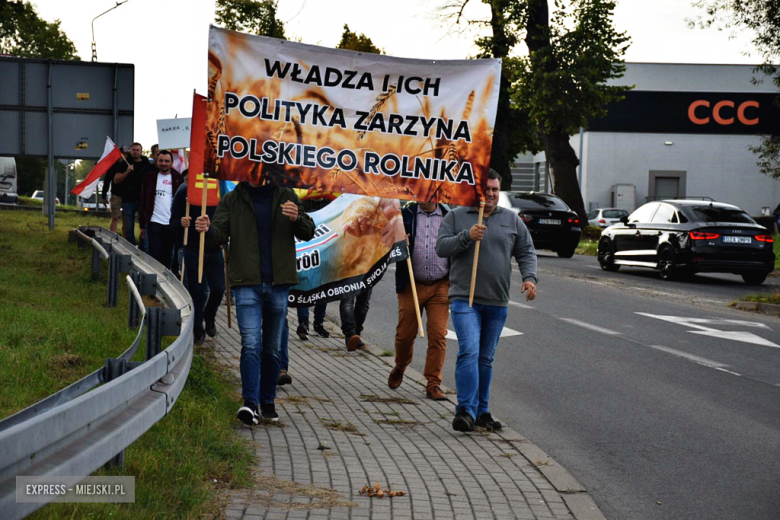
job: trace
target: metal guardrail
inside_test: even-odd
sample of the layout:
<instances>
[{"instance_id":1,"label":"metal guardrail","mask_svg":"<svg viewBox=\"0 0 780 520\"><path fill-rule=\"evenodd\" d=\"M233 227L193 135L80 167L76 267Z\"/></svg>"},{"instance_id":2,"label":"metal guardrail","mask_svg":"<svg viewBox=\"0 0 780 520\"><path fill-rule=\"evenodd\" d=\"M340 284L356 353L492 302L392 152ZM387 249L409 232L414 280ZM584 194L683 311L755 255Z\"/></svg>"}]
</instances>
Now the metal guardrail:
<instances>
[{"instance_id":1,"label":"metal guardrail","mask_svg":"<svg viewBox=\"0 0 780 520\"><path fill-rule=\"evenodd\" d=\"M22 518L45 504L15 502L16 476L87 476L108 463L122 463L125 449L172 409L187 379L193 356L193 324L190 318L192 302L188 292L173 274L156 261L114 233L100 227L82 227L70 234L70 241L78 242L79 247L93 246L92 277L99 276L102 260L107 259L109 264L108 306L117 306L119 272L129 272L130 295L128 325L132 328L138 327L138 334L132 345L117 358L106 359L105 366L58 392L0 422L0 509L2 518ZM130 362L146 333L146 362ZM141 295L154 295L165 307L143 307ZM168 348L161 352L162 335L179 336Z\"/></svg>"}]
</instances>

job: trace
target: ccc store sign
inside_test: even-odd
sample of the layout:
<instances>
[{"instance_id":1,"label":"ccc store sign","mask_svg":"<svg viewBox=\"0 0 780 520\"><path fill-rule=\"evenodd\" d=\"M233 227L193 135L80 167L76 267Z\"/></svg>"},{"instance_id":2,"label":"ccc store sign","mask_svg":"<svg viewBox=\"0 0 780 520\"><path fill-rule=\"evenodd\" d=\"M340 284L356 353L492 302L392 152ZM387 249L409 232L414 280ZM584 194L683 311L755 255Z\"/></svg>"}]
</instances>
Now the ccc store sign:
<instances>
[{"instance_id":1,"label":"ccc store sign","mask_svg":"<svg viewBox=\"0 0 780 520\"><path fill-rule=\"evenodd\" d=\"M711 120L720 125L729 125L734 124L736 120L743 125L750 126L757 125L759 122L756 112L759 107L759 102L750 100L741 103L737 106L734 101L726 100L720 101L711 106L711 101L703 100L697 100L690 104L688 111L688 117L691 122L698 125L704 125L709 124Z\"/></svg>"}]
</instances>

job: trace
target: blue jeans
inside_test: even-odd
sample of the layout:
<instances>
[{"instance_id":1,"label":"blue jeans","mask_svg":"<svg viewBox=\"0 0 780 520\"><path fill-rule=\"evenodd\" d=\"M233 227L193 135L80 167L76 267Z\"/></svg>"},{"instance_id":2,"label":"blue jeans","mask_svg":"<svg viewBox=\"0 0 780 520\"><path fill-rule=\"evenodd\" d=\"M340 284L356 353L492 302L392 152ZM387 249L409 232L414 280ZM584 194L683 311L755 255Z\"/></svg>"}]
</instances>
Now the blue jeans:
<instances>
[{"instance_id":1,"label":"blue jeans","mask_svg":"<svg viewBox=\"0 0 780 520\"><path fill-rule=\"evenodd\" d=\"M123 224L123 229L125 230L126 240L132 244L137 245L135 234L135 216L138 211L140 206L140 202L123 202L122 206Z\"/></svg>"},{"instance_id":2,"label":"blue jeans","mask_svg":"<svg viewBox=\"0 0 780 520\"><path fill-rule=\"evenodd\" d=\"M319 303L314 306L314 326L323 325L326 314L327 307L327 303ZM310 313L309 307L298 307L297 310L298 324L305 324L308 328Z\"/></svg>"},{"instance_id":3,"label":"blue jeans","mask_svg":"<svg viewBox=\"0 0 780 520\"><path fill-rule=\"evenodd\" d=\"M221 249L204 253L204 265L202 282L198 284L199 249L189 248L184 248L185 282L187 289L192 297L194 309L194 332L196 339L205 336L203 322L210 323L214 322L225 291L225 282L224 261Z\"/></svg>"},{"instance_id":4,"label":"blue jeans","mask_svg":"<svg viewBox=\"0 0 780 520\"><path fill-rule=\"evenodd\" d=\"M279 371L280 355L280 346L287 310L287 301L289 286L280 286L265 282L258 285L234 287L237 320L242 340L240 367L242 383L242 395L245 402L254 404L274 402Z\"/></svg>"},{"instance_id":5,"label":"blue jeans","mask_svg":"<svg viewBox=\"0 0 780 520\"><path fill-rule=\"evenodd\" d=\"M507 318L508 311L506 307L491 306L474 303L470 309L467 301L455 300L450 303L452 320L458 339L459 347L455 372L457 397L458 401L457 410L466 410L474 419L489 411L489 398L492 375L492 363L500 335Z\"/></svg>"},{"instance_id":6,"label":"blue jeans","mask_svg":"<svg viewBox=\"0 0 780 520\"><path fill-rule=\"evenodd\" d=\"M286 371L288 370L289 360L288 346L289 340L289 330L288 321L285 317L284 323L280 345L280 370Z\"/></svg>"}]
</instances>

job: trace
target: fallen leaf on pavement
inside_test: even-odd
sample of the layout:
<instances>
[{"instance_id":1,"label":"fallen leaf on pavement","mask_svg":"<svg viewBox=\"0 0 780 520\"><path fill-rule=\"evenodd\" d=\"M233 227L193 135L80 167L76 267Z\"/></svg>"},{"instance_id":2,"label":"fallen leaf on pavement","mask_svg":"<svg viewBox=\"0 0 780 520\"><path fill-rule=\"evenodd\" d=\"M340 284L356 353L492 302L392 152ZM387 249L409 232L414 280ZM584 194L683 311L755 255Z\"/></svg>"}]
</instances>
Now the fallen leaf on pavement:
<instances>
[{"instance_id":1,"label":"fallen leaf on pavement","mask_svg":"<svg viewBox=\"0 0 780 520\"><path fill-rule=\"evenodd\" d=\"M382 490L379 481L374 486L370 487L368 485L364 485L359 492L360 495L366 495L370 497L384 498L386 496L391 498L404 496L407 494L403 491L392 491L389 489Z\"/></svg>"}]
</instances>

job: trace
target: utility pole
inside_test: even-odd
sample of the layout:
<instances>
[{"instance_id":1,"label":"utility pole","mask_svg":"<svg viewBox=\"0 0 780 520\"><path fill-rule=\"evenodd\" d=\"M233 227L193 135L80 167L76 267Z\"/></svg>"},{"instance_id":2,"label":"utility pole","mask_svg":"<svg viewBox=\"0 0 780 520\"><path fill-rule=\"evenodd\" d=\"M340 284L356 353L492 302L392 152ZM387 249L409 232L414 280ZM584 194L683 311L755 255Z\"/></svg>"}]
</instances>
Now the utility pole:
<instances>
[{"instance_id":1,"label":"utility pole","mask_svg":"<svg viewBox=\"0 0 780 520\"><path fill-rule=\"evenodd\" d=\"M118 3L117 1L115 6L97 16L92 20L92 57L91 61L96 63L97 59L96 44L94 29L94 21L98 18L109 12L114 9L127 2L129 0L124 0Z\"/></svg>"}]
</instances>

